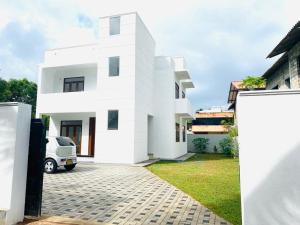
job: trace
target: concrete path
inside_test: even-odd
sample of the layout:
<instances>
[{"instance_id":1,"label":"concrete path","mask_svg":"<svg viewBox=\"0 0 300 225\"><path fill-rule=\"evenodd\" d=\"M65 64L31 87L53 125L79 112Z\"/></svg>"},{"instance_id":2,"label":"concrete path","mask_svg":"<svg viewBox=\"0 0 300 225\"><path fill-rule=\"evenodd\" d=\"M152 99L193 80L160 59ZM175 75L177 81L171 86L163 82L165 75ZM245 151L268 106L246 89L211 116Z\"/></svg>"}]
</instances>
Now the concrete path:
<instances>
[{"instance_id":1,"label":"concrete path","mask_svg":"<svg viewBox=\"0 0 300 225\"><path fill-rule=\"evenodd\" d=\"M186 225L195 224L209 224L224 225L228 223L211 212L186 194L156 176L143 167L124 166L95 164L80 164L71 172L62 171L55 174L45 174L44 180L43 203L42 212L43 216L58 216L82 221L87 224L89 223L112 224L174 224Z\"/></svg>"}]
</instances>

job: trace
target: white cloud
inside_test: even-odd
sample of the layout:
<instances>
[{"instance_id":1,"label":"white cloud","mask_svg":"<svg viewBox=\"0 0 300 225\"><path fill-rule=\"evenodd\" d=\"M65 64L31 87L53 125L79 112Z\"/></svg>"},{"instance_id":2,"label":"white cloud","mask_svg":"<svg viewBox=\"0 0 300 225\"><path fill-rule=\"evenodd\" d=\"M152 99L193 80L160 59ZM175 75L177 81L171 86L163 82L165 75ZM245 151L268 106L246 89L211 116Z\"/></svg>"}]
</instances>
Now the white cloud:
<instances>
[{"instance_id":1,"label":"white cloud","mask_svg":"<svg viewBox=\"0 0 300 225\"><path fill-rule=\"evenodd\" d=\"M238 0L166 0L162 1L116 0L53 0L49 1L39 0L13 0L0 2L0 40L4 43L0 43L0 76L15 77L26 76L32 80L36 80L36 66L42 59L42 55L28 52L28 57L21 58L12 50L11 45L21 51L22 42L15 40L2 40L3 31L11 22L16 21L21 25L25 38L27 33L33 30L44 35L38 39L42 41L36 52L49 48L95 41L94 35L96 27L90 27L90 24L83 25L79 18L79 15L96 25L97 17L114 13L137 11L148 27L156 40L158 54L169 55L181 55L185 56L193 78L198 88L189 94L196 108L226 103L229 81L243 78L245 75L260 74L271 64L273 60L265 60L266 56L291 27L299 20L299 12L300 0L267 0L263 1L255 0L242 1Z\"/></svg>"}]
</instances>

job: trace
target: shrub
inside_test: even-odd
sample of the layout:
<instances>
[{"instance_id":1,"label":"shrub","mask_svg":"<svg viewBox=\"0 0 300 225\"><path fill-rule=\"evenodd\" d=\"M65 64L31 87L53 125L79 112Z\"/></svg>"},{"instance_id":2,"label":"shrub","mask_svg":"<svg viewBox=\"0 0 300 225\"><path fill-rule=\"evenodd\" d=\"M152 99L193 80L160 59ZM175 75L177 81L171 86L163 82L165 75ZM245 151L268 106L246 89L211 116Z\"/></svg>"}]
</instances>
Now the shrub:
<instances>
[{"instance_id":1,"label":"shrub","mask_svg":"<svg viewBox=\"0 0 300 225\"><path fill-rule=\"evenodd\" d=\"M238 157L238 144L236 136L234 137L228 136L219 142L219 146L221 147L223 153L228 156L234 157Z\"/></svg>"},{"instance_id":2,"label":"shrub","mask_svg":"<svg viewBox=\"0 0 300 225\"><path fill-rule=\"evenodd\" d=\"M225 138L219 142L219 144L221 148L223 153L228 156L233 156L234 154L234 147L232 139L233 138L227 137Z\"/></svg>"},{"instance_id":3,"label":"shrub","mask_svg":"<svg viewBox=\"0 0 300 225\"><path fill-rule=\"evenodd\" d=\"M244 80L243 78L242 85L245 87L249 89L262 88L264 88L266 85L266 81L263 77L247 76Z\"/></svg>"},{"instance_id":4,"label":"shrub","mask_svg":"<svg viewBox=\"0 0 300 225\"><path fill-rule=\"evenodd\" d=\"M208 140L209 139L200 137L198 138L193 139L193 141L192 141L195 147L197 152L201 152L201 153L205 152L206 148L207 149L208 144Z\"/></svg>"}]
</instances>

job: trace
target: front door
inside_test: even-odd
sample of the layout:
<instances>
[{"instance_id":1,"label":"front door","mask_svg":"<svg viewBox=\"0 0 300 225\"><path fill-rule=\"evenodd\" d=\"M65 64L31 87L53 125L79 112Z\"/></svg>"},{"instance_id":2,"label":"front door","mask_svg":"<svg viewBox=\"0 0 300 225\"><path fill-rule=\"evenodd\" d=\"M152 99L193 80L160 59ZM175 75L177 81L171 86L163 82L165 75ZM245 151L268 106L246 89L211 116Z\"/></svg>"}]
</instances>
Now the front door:
<instances>
[{"instance_id":1,"label":"front door","mask_svg":"<svg viewBox=\"0 0 300 225\"><path fill-rule=\"evenodd\" d=\"M70 137L76 145L76 149L77 155L80 155L81 153L81 145L82 127L82 122L81 120L78 120L74 121L61 121L61 136L63 136Z\"/></svg>"}]
</instances>

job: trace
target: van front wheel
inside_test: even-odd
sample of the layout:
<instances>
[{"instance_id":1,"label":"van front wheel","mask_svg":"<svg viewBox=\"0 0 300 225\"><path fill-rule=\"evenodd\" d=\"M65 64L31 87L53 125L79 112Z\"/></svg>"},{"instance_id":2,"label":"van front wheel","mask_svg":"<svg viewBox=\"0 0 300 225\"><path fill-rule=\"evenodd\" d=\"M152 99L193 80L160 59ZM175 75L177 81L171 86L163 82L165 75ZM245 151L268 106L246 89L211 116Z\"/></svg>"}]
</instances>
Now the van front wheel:
<instances>
[{"instance_id":1,"label":"van front wheel","mask_svg":"<svg viewBox=\"0 0 300 225\"><path fill-rule=\"evenodd\" d=\"M67 171L70 171L75 168L76 164L71 164L73 165L66 165L64 166Z\"/></svg>"}]
</instances>

